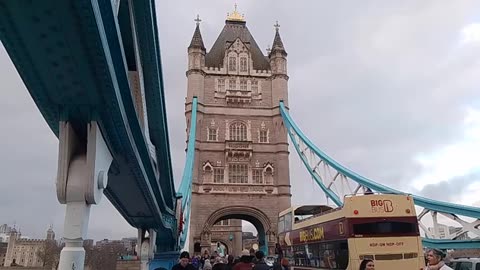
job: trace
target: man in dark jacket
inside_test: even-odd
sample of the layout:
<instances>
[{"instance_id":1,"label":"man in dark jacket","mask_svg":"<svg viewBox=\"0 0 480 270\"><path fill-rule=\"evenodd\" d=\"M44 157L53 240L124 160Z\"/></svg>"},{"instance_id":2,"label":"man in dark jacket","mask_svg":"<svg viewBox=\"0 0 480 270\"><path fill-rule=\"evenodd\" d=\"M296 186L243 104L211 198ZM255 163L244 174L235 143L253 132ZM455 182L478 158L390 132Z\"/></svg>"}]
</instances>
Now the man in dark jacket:
<instances>
[{"instance_id":1,"label":"man in dark jacket","mask_svg":"<svg viewBox=\"0 0 480 270\"><path fill-rule=\"evenodd\" d=\"M187 251L183 251L180 256L179 263L173 266L172 269L173 270L195 270L194 266L188 262L190 262L190 257L188 252Z\"/></svg>"},{"instance_id":2,"label":"man in dark jacket","mask_svg":"<svg viewBox=\"0 0 480 270\"><path fill-rule=\"evenodd\" d=\"M269 270L270 268L266 263L264 259L265 254L261 251L256 251L255 254L255 256L257 260L253 268L253 270Z\"/></svg>"}]
</instances>

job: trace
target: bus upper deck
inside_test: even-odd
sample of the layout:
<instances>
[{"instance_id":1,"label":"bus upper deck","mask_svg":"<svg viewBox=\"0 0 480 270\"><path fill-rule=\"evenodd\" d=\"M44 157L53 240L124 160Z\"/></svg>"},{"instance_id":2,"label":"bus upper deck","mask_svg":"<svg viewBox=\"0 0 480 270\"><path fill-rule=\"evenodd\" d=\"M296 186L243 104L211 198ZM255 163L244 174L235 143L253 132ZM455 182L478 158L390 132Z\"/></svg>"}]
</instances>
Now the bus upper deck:
<instances>
[{"instance_id":1,"label":"bus upper deck","mask_svg":"<svg viewBox=\"0 0 480 270\"><path fill-rule=\"evenodd\" d=\"M416 214L412 197L405 195L378 194L345 197L343 207L335 208L322 205L309 205L289 208L279 213L278 228L278 240L295 269L319 268L324 269L357 269L360 261L366 258L376 259L377 269L415 269L422 264L421 252L422 250ZM392 268L391 263L395 263L396 267Z\"/></svg>"}]
</instances>

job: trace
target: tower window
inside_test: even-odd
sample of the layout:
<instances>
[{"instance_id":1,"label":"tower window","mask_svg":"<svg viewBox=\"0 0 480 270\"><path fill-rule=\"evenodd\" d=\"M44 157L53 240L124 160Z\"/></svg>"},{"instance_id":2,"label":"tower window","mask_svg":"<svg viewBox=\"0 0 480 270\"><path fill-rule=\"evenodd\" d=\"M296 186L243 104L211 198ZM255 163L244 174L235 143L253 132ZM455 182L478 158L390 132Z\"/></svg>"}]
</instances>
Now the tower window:
<instances>
[{"instance_id":1,"label":"tower window","mask_svg":"<svg viewBox=\"0 0 480 270\"><path fill-rule=\"evenodd\" d=\"M240 90L245 91L247 91L247 80L241 80L240 83Z\"/></svg>"},{"instance_id":2,"label":"tower window","mask_svg":"<svg viewBox=\"0 0 480 270\"><path fill-rule=\"evenodd\" d=\"M231 90L235 90L236 88L236 80L234 79L230 79L229 82L229 89Z\"/></svg>"},{"instance_id":3,"label":"tower window","mask_svg":"<svg viewBox=\"0 0 480 270\"><path fill-rule=\"evenodd\" d=\"M240 60L240 71L243 72L247 72L247 58L245 57L241 57Z\"/></svg>"},{"instance_id":4,"label":"tower window","mask_svg":"<svg viewBox=\"0 0 480 270\"><path fill-rule=\"evenodd\" d=\"M259 139L260 143L268 143L268 131L266 130L262 130L260 131L260 135Z\"/></svg>"},{"instance_id":5,"label":"tower window","mask_svg":"<svg viewBox=\"0 0 480 270\"><path fill-rule=\"evenodd\" d=\"M234 164L229 164L229 173L228 171L229 179L229 183L248 183L248 168L247 164L243 164L233 163Z\"/></svg>"},{"instance_id":6,"label":"tower window","mask_svg":"<svg viewBox=\"0 0 480 270\"><path fill-rule=\"evenodd\" d=\"M214 225L217 226L229 226L229 220L222 220L220 221L215 223Z\"/></svg>"},{"instance_id":7,"label":"tower window","mask_svg":"<svg viewBox=\"0 0 480 270\"><path fill-rule=\"evenodd\" d=\"M214 168L214 183L223 183L224 181L224 169L222 168Z\"/></svg>"},{"instance_id":8,"label":"tower window","mask_svg":"<svg viewBox=\"0 0 480 270\"><path fill-rule=\"evenodd\" d=\"M247 141L247 128L245 124L238 122L237 122L230 125L229 130L230 140L235 141Z\"/></svg>"},{"instance_id":9,"label":"tower window","mask_svg":"<svg viewBox=\"0 0 480 270\"><path fill-rule=\"evenodd\" d=\"M263 182L263 176L262 178L263 170L261 169L253 169L252 171L253 183L258 184L262 184Z\"/></svg>"},{"instance_id":10,"label":"tower window","mask_svg":"<svg viewBox=\"0 0 480 270\"><path fill-rule=\"evenodd\" d=\"M229 71L236 71L236 65L237 65L236 61L236 57L229 57Z\"/></svg>"},{"instance_id":11,"label":"tower window","mask_svg":"<svg viewBox=\"0 0 480 270\"><path fill-rule=\"evenodd\" d=\"M258 93L258 81L252 81L251 84L251 91L254 93Z\"/></svg>"},{"instance_id":12,"label":"tower window","mask_svg":"<svg viewBox=\"0 0 480 270\"><path fill-rule=\"evenodd\" d=\"M208 128L208 141L217 141L217 129L215 128Z\"/></svg>"},{"instance_id":13,"label":"tower window","mask_svg":"<svg viewBox=\"0 0 480 270\"><path fill-rule=\"evenodd\" d=\"M217 91L218 90L220 92L224 92L225 90L225 79L218 79Z\"/></svg>"}]
</instances>

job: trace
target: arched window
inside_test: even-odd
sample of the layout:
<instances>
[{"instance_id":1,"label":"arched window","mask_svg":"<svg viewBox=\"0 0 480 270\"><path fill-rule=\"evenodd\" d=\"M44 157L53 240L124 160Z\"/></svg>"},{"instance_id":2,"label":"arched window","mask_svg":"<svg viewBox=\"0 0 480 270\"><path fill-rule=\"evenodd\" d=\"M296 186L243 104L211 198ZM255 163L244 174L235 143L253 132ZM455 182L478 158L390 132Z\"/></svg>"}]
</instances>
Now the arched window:
<instances>
[{"instance_id":1,"label":"arched window","mask_svg":"<svg viewBox=\"0 0 480 270\"><path fill-rule=\"evenodd\" d=\"M267 164L264 169L264 173L265 181L266 184L273 184L273 178L274 170L272 166L273 165Z\"/></svg>"},{"instance_id":2,"label":"arched window","mask_svg":"<svg viewBox=\"0 0 480 270\"><path fill-rule=\"evenodd\" d=\"M233 56L230 56L229 59L229 71L236 71L237 64L236 59L237 61L237 58Z\"/></svg>"},{"instance_id":3,"label":"arched window","mask_svg":"<svg viewBox=\"0 0 480 270\"><path fill-rule=\"evenodd\" d=\"M247 126L244 124L240 122L236 122L231 125L230 124L229 130L230 140L235 141L246 141L247 139Z\"/></svg>"},{"instance_id":4,"label":"arched window","mask_svg":"<svg viewBox=\"0 0 480 270\"><path fill-rule=\"evenodd\" d=\"M213 168L209 161L208 161L204 164L203 169L203 182L206 183L211 183L213 179Z\"/></svg>"},{"instance_id":5,"label":"arched window","mask_svg":"<svg viewBox=\"0 0 480 270\"><path fill-rule=\"evenodd\" d=\"M247 72L247 58L245 57L241 57L240 60L240 71L243 72Z\"/></svg>"}]
</instances>

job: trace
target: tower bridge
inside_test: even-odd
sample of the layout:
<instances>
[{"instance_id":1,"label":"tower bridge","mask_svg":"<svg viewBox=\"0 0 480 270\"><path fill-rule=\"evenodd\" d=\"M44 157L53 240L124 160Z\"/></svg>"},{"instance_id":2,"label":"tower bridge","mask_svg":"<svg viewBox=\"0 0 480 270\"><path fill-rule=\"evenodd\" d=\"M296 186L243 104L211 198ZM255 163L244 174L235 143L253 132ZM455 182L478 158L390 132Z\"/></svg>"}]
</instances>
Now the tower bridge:
<instances>
[{"instance_id":1,"label":"tower bridge","mask_svg":"<svg viewBox=\"0 0 480 270\"><path fill-rule=\"evenodd\" d=\"M61 254L60 269L83 269L85 253L81 244L88 230L90 209L105 195L129 224L138 229L138 245L142 269L170 268L183 248L198 253L210 248L212 241L228 241L230 251L237 255L241 247L238 234L221 236L213 226L220 221L244 219L252 223L258 229L260 249L272 254L276 238L276 219L278 212L290 206L290 185L301 185L290 181L288 135L292 145L319 188L319 194L325 194L336 206L342 206L343 194L355 194L366 188L379 193L403 193L351 171L321 151L300 129L289 114L287 53L280 34L280 25L276 23L271 50L264 54L253 37L243 16L236 10L227 17L224 27L209 50L204 46L198 18L192 39L188 48L187 85L185 111L188 139L185 167L180 187L174 188L164 93L155 0L33 1L32 0L0 1L0 38L39 110L59 140L58 169L56 188L59 202L66 205L64 236L66 245ZM442 248L463 248L478 247L480 240L458 240L459 236L466 233L480 237L480 209L414 196L415 204L423 209L419 214L420 221L430 218L431 230L422 221L419 227L425 231L424 246ZM439 239L439 214L459 224L462 228L447 239Z\"/></svg>"}]
</instances>

